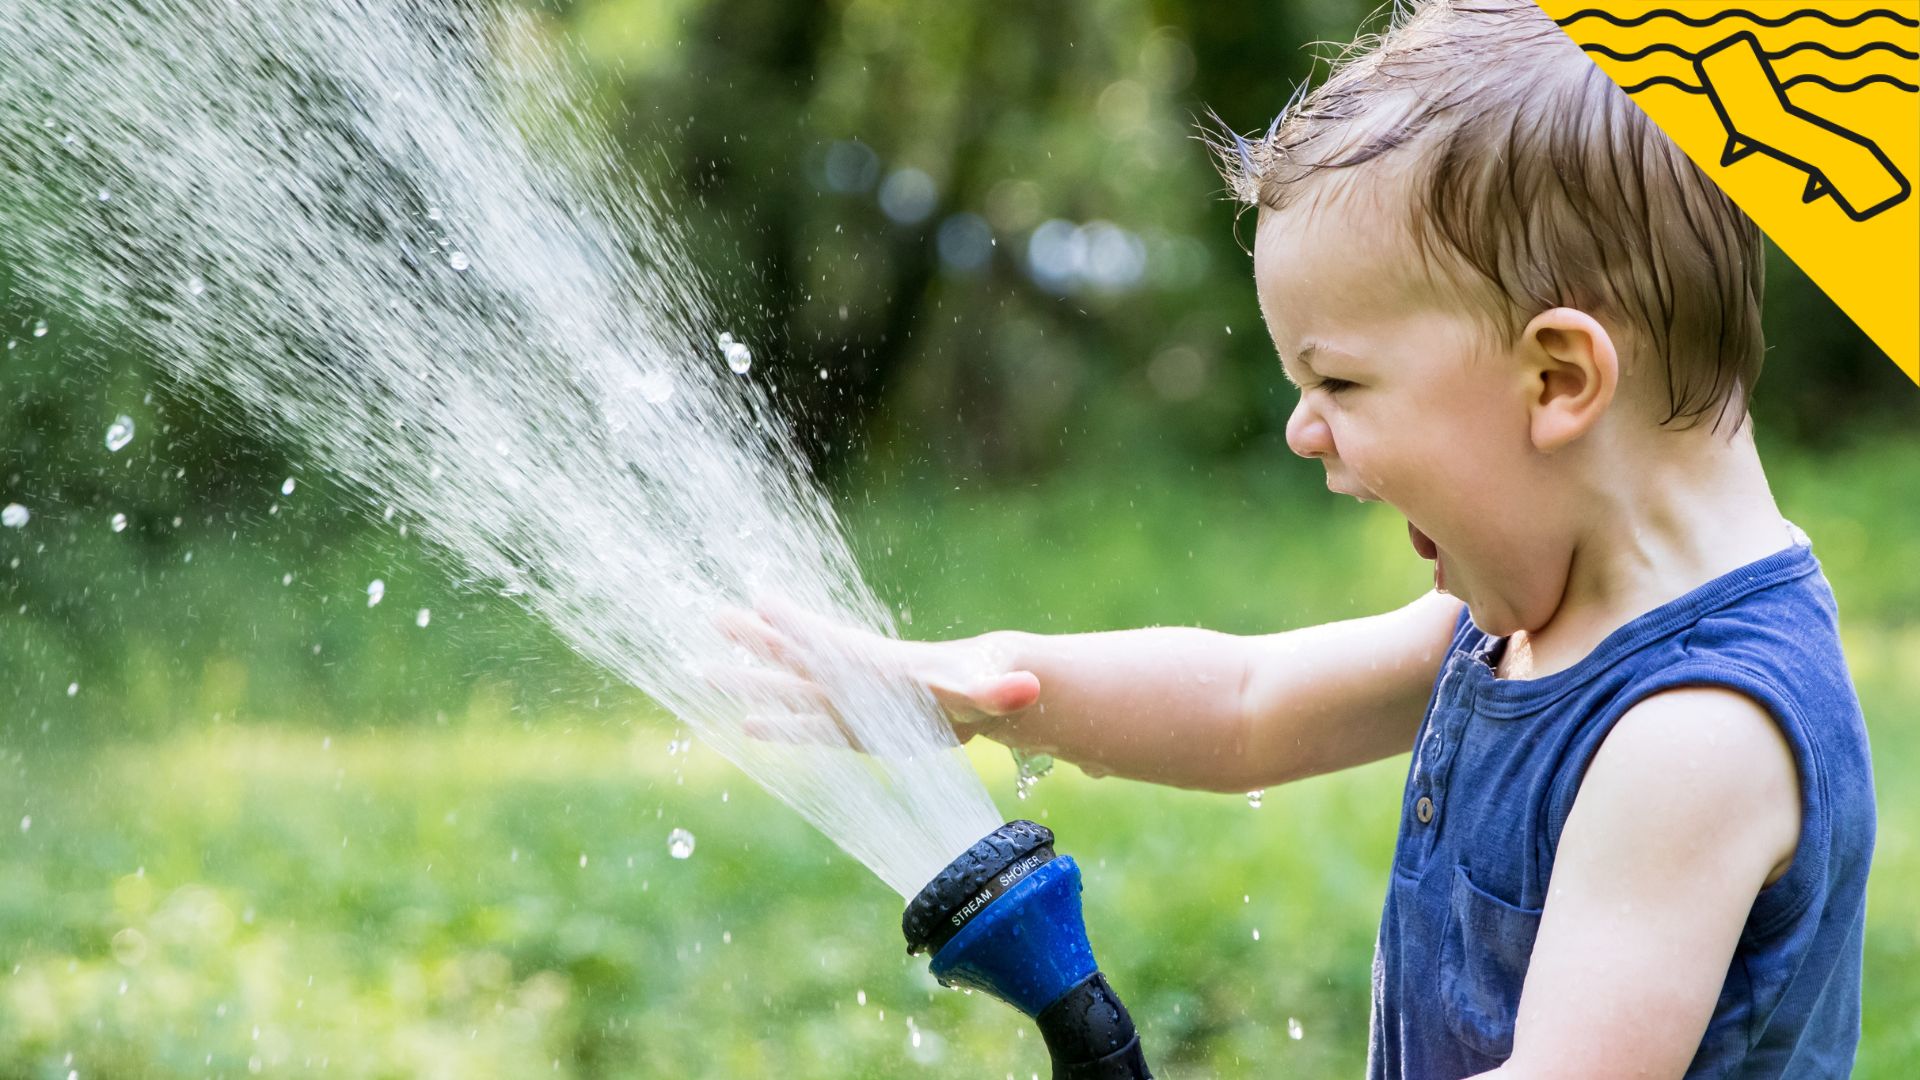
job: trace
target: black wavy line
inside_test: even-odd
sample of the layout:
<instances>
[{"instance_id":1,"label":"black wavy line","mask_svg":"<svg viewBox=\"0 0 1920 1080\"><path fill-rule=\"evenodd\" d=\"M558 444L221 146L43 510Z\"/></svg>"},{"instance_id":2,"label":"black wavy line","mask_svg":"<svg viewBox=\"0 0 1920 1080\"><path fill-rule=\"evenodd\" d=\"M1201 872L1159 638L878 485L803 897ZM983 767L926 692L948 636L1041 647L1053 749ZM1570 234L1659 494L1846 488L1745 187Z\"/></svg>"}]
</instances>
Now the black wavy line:
<instances>
[{"instance_id":1,"label":"black wavy line","mask_svg":"<svg viewBox=\"0 0 1920 1080\"><path fill-rule=\"evenodd\" d=\"M1694 18L1672 9L1658 9L1630 17L1622 17L1602 9L1583 9L1555 22L1563 27L1586 18L1597 18L1621 28L1637 27L1657 18L1668 17L1694 28L1705 27L1726 19L1745 18L1765 27L1779 27L1800 18L1812 18L1837 28L1845 28L1859 25L1874 18L1885 17L1904 27L1920 27L1920 20L1912 19L1887 9L1874 9L1849 17L1837 17L1819 9L1809 8L1771 19L1753 12L1739 9L1723 11L1704 18Z\"/></svg>"},{"instance_id":2,"label":"black wavy line","mask_svg":"<svg viewBox=\"0 0 1920 1080\"><path fill-rule=\"evenodd\" d=\"M1874 74L1848 84L1837 84L1815 74L1802 74L1786 80L1781 84L1783 90L1804 83L1813 83L1834 91L1843 92L1853 91L1874 83L1885 83L1907 92L1920 92L1920 87L1886 74Z\"/></svg>"},{"instance_id":3,"label":"black wavy line","mask_svg":"<svg viewBox=\"0 0 1920 1080\"><path fill-rule=\"evenodd\" d=\"M1850 92L1871 84L1884 83L1908 92L1920 92L1920 86L1907 83L1891 75L1875 74L1847 84L1837 84L1815 74L1803 74L1784 81L1780 84L1783 91L1804 83L1813 83L1837 92ZM1688 83L1676 77L1662 75L1652 77L1639 83L1623 87L1628 94L1635 94L1657 85L1668 85L1688 94L1705 94L1705 86Z\"/></svg>"},{"instance_id":4,"label":"black wavy line","mask_svg":"<svg viewBox=\"0 0 1920 1080\"><path fill-rule=\"evenodd\" d=\"M1657 85L1668 85L1690 94L1703 94L1707 91L1703 86L1687 83L1677 78L1663 75L1652 77L1644 81L1624 88L1628 94L1635 94Z\"/></svg>"},{"instance_id":5,"label":"black wavy line","mask_svg":"<svg viewBox=\"0 0 1920 1080\"><path fill-rule=\"evenodd\" d=\"M1817 42L1800 42L1783 49L1760 52L1761 56L1768 59L1780 59L1802 51L1816 51L1834 60L1852 60L1874 51L1888 51L1903 59L1911 60L1920 59L1920 53L1905 49L1892 42L1872 42L1850 51L1838 51ZM1700 53L1686 51L1677 45L1666 43L1656 43L1632 52L1621 52L1600 44L1585 44L1581 47L1586 51L1602 55L1617 61L1629 62L1643 59L1655 53L1670 53L1685 60L1696 60Z\"/></svg>"}]
</instances>

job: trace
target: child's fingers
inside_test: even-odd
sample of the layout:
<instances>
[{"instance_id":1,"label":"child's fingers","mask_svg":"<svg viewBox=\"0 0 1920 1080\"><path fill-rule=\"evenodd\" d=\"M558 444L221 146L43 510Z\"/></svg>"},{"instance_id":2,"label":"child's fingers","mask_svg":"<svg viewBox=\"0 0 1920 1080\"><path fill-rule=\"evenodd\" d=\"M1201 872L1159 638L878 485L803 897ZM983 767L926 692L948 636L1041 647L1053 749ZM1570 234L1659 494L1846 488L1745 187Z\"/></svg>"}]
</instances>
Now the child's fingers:
<instances>
[{"instance_id":1,"label":"child's fingers","mask_svg":"<svg viewBox=\"0 0 1920 1080\"><path fill-rule=\"evenodd\" d=\"M777 669L730 666L703 670L705 681L749 708L742 720L742 730L748 737L761 741L803 745L820 745L863 749L860 742L843 722L839 711L822 687L791 672Z\"/></svg>"},{"instance_id":2,"label":"child's fingers","mask_svg":"<svg viewBox=\"0 0 1920 1080\"><path fill-rule=\"evenodd\" d=\"M702 674L709 685L741 701L757 706L776 705L803 711L833 712L832 704L824 692L817 684L786 670L741 666L702 668Z\"/></svg>"},{"instance_id":3,"label":"child's fingers","mask_svg":"<svg viewBox=\"0 0 1920 1080\"><path fill-rule=\"evenodd\" d=\"M862 628L808 611L779 594L764 594L754 599L755 611L765 624L792 641L802 643L809 649L823 649L857 655L864 647L870 649L877 640L886 640Z\"/></svg>"},{"instance_id":4,"label":"child's fingers","mask_svg":"<svg viewBox=\"0 0 1920 1080\"><path fill-rule=\"evenodd\" d=\"M713 616L713 624L730 640L760 657L805 677L809 675L808 667L799 650L787 636L770 624L756 612L735 608L724 609Z\"/></svg>"},{"instance_id":5,"label":"child's fingers","mask_svg":"<svg viewBox=\"0 0 1920 1080\"><path fill-rule=\"evenodd\" d=\"M1004 716L1027 709L1037 702L1042 689L1036 675L1027 671L1013 671L989 679L977 687L974 695L984 711L995 717Z\"/></svg>"},{"instance_id":6,"label":"child's fingers","mask_svg":"<svg viewBox=\"0 0 1920 1080\"><path fill-rule=\"evenodd\" d=\"M762 741L847 748L868 753L867 748L844 721L842 715L816 687L807 692L797 693L773 704L772 708L755 709L743 716L742 729L749 737Z\"/></svg>"},{"instance_id":7,"label":"child's fingers","mask_svg":"<svg viewBox=\"0 0 1920 1080\"><path fill-rule=\"evenodd\" d=\"M1014 671L979 679L960 686L934 684L930 687L936 699L948 713L963 722L976 722L982 719L1003 717L1030 707L1037 701L1040 693L1040 682L1032 672Z\"/></svg>"}]
</instances>

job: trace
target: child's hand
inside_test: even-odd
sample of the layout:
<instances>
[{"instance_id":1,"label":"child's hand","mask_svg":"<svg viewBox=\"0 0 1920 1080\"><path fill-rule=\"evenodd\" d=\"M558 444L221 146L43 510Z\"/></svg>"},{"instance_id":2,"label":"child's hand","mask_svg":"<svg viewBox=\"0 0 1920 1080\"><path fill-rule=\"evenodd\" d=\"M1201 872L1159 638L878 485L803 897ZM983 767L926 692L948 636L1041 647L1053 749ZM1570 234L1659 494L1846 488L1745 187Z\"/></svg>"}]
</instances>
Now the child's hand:
<instances>
[{"instance_id":1,"label":"child's hand","mask_svg":"<svg viewBox=\"0 0 1920 1080\"><path fill-rule=\"evenodd\" d=\"M807 612L783 600L771 598L760 601L755 610L728 609L715 618L722 632L770 665L766 667L737 666L712 675L714 683L747 699L780 707L774 715L750 717L746 729L754 737L779 741L840 742L865 750L863 742L836 706L818 669L822 663L854 661L926 688L940 706L956 737L963 742L1032 706L1041 694L1038 678L1029 671L1010 671L986 638L931 643L897 640ZM837 737L817 725L821 722L837 730Z\"/></svg>"}]
</instances>

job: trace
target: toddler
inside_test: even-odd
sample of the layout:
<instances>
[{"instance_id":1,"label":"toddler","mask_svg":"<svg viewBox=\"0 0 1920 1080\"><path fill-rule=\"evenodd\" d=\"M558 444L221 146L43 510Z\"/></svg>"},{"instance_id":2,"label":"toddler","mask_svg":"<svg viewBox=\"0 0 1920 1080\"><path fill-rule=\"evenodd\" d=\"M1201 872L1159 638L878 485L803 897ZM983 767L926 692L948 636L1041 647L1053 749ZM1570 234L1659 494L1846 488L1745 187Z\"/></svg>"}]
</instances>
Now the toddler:
<instances>
[{"instance_id":1,"label":"toddler","mask_svg":"<svg viewBox=\"0 0 1920 1080\"><path fill-rule=\"evenodd\" d=\"M1253 265L1261 310L1298 401L1285 432L1293 452L1322 462L1330 490L1401 511L1415 552L1433 563L1434 590L1391 613L1253 638L1171 627L1057 637L1002 631L955 643L865 642L931 687L959 731L1062 756L1097 772L1240 793L1413 751L1374 963L1370 1077L1845 1077L1858 1039L1865 888L1875 824L1867 735L1837 636L1835 602L1807 540L1775 507L1745 413L1761 364L1762 249L1756 228L1530 0L1431 0L1346 58L1259 140L1221 139L1230 189L1257 212ZM776 606L735 628L780 657L846 631Z\"/></svg>"}]
</instances>

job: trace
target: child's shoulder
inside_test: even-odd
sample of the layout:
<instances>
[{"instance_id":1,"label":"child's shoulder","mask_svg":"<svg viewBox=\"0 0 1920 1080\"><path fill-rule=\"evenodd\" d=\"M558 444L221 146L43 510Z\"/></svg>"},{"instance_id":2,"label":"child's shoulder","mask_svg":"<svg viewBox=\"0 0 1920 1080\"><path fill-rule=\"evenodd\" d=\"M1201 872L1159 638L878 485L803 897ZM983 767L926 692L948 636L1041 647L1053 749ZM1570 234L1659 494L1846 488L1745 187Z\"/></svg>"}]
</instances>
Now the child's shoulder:
<instances>
[{"instance_id":1,"label":"child's shoulder","mask_svg":"<svg viewBox=\"0 0 1920 1080\"><path fill-rule=\"evenodd\" d=\"M1636 717L1643 736L1649 726L1660 729L1652 744L1701 735L1707 741L1681 757L1713 754L1710 698L1696 691L1730 691L1758 706L1771 720L1794 763L1801 813L1801 846L1788 875L1756 905L1757 924L1782 924L1811 898L1832 890L1857 893L1872 843L1875 815L1869 746L1862 712L1841 647L1834 596L1805 535L1795 528L1793 545L1708 583L1622 627L1573 673L1574 685L1553 710L1569 734L1547 799L1552 846L1598 753Z\"/></svg>"}]
</instances>

